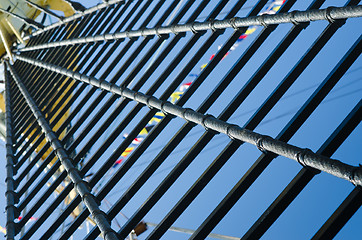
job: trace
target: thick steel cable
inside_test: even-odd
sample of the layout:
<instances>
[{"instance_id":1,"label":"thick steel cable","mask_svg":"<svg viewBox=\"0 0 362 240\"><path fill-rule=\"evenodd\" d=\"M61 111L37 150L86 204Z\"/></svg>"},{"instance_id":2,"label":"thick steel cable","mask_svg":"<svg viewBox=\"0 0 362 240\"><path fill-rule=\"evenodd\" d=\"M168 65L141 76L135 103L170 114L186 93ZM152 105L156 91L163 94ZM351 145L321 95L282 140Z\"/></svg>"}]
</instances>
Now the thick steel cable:
<instances>
[{"instance_id":1,"label":"thick steel cable","mask_svg":"<svg viewBox=\"0 0 362 240\"><path fill-rule=\"evenodd\" d=\"M151 36L174 33L175 34L185 32L203 31L208 30L220 30L228 28L239 28L257 25L262 26L266 26L275 24L290 23L295 24L321 20L326 20L330 22L333 22L339 19L344 19L362 16L362 5L357 6L339 7L331 7L319 10L295 11L288 13L283 13L271 15L264 15L241 18L236 17L232 19L208 21L201 23L196 22L187 24L177 25L173 25L165 27L158 27L150 29L145 28L140 30L128 31L86 37L42 44L34 46L17 49L21 52L37 50L47 48L57 47L78 44L92 43L102 41L118 40L128 38Z\"/></svg>"},{"instance_id":2,"label":"thick steel cable","mask_svg":"<svg viewBox=\"0 0 362 240\"><path fill-rule=\"evenodd\" d=\"M7 220L6 225L7 233L6 240L13 240L17 232L16 224L14 220L18 215L17 209L15 206L17 195L15 191L16 185L14 178L13 179L14 173L14 155L13 140L12 115L10 87L8 72L4 69L5 81L5 96L6 110L5 114L6 134L6 161L7 159L6 169L7 175L5 180L7 186L7 190L5 194L6 196L6 218Z\"/></svg>"},{"instance_id":3,"label":"thick steel cable","mask_svg":"<svg viewBox=\"0 0 362 240\"><path fill-rule=\"evenodd\" d=\"M225 134L231 138L252 144L259 148L294 160L305 166L311 167L328 173L351 182L355 185L362 186L362 167L357 167L346 164L340 161L322 156L315 153L308 149L303 149L287 143L276 140L269 136L262 135L257 133L223 121L219 120L212 116L199 113L191 109L183 108L175 105L167 101L162 101L152 96L148 96L141 93L133 91L127 88L117 86L106 81L84 75L78 72L76 72L37 60L32 59L22 56L17 56L17 59L65 75L79 81L87 83L98 88L112 93L138 102L147 105L148 107L157 109L165 113L180 117L186 120L200 125L207 129L213 130Z\"/></svg>"},{"instance_id":4,"label":"thick steel cable","mask_svg":"<svg viewBox=\"0 0 362 240\"><path fill-rule=\"evenodd\" d=\"M93 7L89 8L82 12L78 13L75 14L69 17L65 18L61 21L55 23L45 27L44 28L37 31L28 36L24 37L24 40L28 40L30 38L41 34L50 30L54 28L62 25L82 17L86 15L90 14L101 9L108 7L109 5L116 4L124 4L125 2L125 0L109 0L109 1L99 4Z\"/></svg>"},{"instance_id":5,"label":"thick steel cable","mask_svg":"<svg viewBox=\"0 0 362 240\"><path fill-rule=\"evenodd\" d=\"M19 78L11 65L7 64L9 68L15 82L16 82L19 89L23 95L42 129L46 136L48 142L50 142L53 148L56 153L58 158L66 170L69 177L72 181L74 185L75 190L81 197L83 202L92 215L92 216L105 239L114 240L118 239L116 232L112 229L110 223L108 222L106 214L102 211L101 211L94 195L90 192L88 184L82 179L78 171L72 163L72 160L67 153L59 140L49 125L43 114L40 110L37 105L29 94L25 86Z\"/></svg>"}]
</instances>

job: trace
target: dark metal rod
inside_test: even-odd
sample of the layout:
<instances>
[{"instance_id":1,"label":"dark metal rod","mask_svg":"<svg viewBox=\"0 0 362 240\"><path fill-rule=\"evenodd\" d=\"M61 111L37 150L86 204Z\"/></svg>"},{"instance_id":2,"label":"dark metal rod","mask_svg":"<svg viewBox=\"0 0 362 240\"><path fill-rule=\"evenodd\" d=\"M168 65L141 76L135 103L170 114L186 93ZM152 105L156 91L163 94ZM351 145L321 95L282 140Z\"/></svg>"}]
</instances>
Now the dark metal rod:
<instances>
[{"instance_id":1,"label":"dark metal rod","mask_svg":"<svg viewBox=\"0 0 362 240\"><path fill-rule=\"evenodd\" d=\"M115 160L110 159L110 160L107 161L107 162L111 161L110 162L112 165ZM119 151L119 154L125 150L123 150L121 149L120 153L118 148L117 151L118 153ZM154 85L154 86L158 86L160 84L156 84L157 80ZM170 93L166 94L164 94L164 96L168 96ZM93 182L94 182L93 179L92 179L90 183ZM172 91L171 92L174 90L168 90L168 92ZM101 172L100 176L104 175L102 173ZM137 130L135 133L136 134L138 134ZM221 7L219 7L215 8L217 9ZM155 89L153 90L151 91L153 91L157 90ZM142 123L141 126L142 127L143 127ZM100 148L103 149L103 147ZM176 84L177 85L180 83ZM146 121L147 122L149 119ZM108 143L108 138L107 141ZM199 12L198 10L197 12ZM177 60L176 62L178 62ZM221 10L222 9L220 9L220 10ZM173 69L173 68L172 67L172 69ZM164 75L164 74L163 73L163 75ZM151 89L152 89L152 88L151 87ZM133 114L132 113L132 115L133 115ZM133 131L132 130L132 132L133 132ZM113 135L113 134L112 133L112 135ZM128 139L128 138L127 137L127 139ZM131 138L130 137L130 139L131 139ZM122 145L123 145L123 144L122 143ZM112 157L111 156L111 158L112 158ZM91 160L90 159L90 161L91 161ZM88 163L87 164L88 166ZM84 169L84 168L83 167L83 169ZM96 175L97 175L97 174L96 173ZM98 173L98 175L99 175L99 174Z\"/></svg>"},{"instance_id":2,"label":"dark metal rod","mask_svg":"<svg viewBox=\"0 0 362 240\"><path fill-rule=\"evenodd\" d=\"M355 187L353 190L323 225L313 237L312 240L326 239L333 239L336 235L354 214L361 207L362 201L362 191L360 187Z\"/></svg>"}]
</instances>

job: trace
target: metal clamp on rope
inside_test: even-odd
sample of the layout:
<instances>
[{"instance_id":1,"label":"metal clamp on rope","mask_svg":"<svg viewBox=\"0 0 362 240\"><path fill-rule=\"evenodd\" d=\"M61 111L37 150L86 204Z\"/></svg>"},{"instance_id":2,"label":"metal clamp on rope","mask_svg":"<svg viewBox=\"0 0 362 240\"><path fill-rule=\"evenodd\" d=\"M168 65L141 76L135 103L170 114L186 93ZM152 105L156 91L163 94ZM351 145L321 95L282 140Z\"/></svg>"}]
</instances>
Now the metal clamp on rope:
<instances>
[{"instance_id":1,"label":"metal clamp on rope","mask_svg":"<svg viewBox=\"0 0 362 240\"><path fill-rule=\"evenodd\" d=\"M164 105L167 104L175 105L173 104L172 103L167 101L162 101L164 102L161 102L160 108L164 115L167 116L172 117L170 118L175 118L176 116L171 114L164 110Z\"/></svg>"},{"instance_id":2,"label":"metal clamp on rope","mask_svg":"<svg viewBox=\"0 0 362 240\"><path fill-rule=\"evenodd\" d=\"M5 210L9 210L7 209L12 208L14 213L14 217L17 218L18 218L20 214L17 207L14 205L7 205L5 208ZM14 198L15 203L19 201L15 201L15 200ZM6 196L6 193L5 194Z\"/></svg>"},{"instance_id":3,"label":"metal clamp on rope","mask_svg":"<svg viewBox=\"0 0 362 240\"><path fill-rule=\"evenodd\" d=\"M261 14L263 15L258 16L258 20L260 24L261 25L265 28L268 28L269 25L265 23L265 15Z\"/></svg>"},{"instance_id":4,"label":"metal clamp on rope","mask_svg":"<svg viewBox=\"0 0 362 240\"><path fill-rule=\"evenodd\" d=\"M96 209L91 212L91 213L94 219L97 218L94 216L103 215L105 219L106 219L109 224L111 224L111 222L105 212L99 209Z\"/></svg>"},{"instance_id":5,"label":"metal clamp on rope","mask_svg":"<svg viewBox=\"0 0 362 240\"><path fill-rule=\"evenodd\" d=\"M355 186L358 187L359 185L356 179L355 180L356 174L356 173L358 170L362 170L362 166L360 163L359 166L353 168L349 177L349 181Z\"/></svg>"},{"instance_id":6,"label":"metal clamp on rope","mask_svg":"<svg viewBox=\"0 0 362 240\"><path fill-rule=\"evenodd\" d=\"M112 229L113 228L109 228L102 233L103 237L103 239L107 239L107 235L112 234L116 235L118 238L118 236L117 232Z\"/></svg>"},{"instance_id":7,"label":"metal clamp on rope","mask_svg":"<svg viewBox=\"0 0 362 240\"><path fill-rule=\"evenodd\" d=\"M235 31L238 31L239 29L236 24L237 23L235 23L238 18L236 17L234 17L230 19L229 22L229 23L232 28L234 28Z\"/></svg>"},{"instance_id":8,"label":"metal clamp on rope","mask_svg":"<svg viewBox=\"0 0 362 240\"><path fill-rule=\"evenodd\" d=\"M305 163L305 159L304 159L306 154L310 154L314 152L310 149L306 148L304 149L303 149L296 154L296 159L298 162L299 163L304 167L310 170L315 174L319 174L321 171L310 166L309 166Z\"/></svg>"},{"instance_id":9,"label":"metal clamp on rope","mask_svg":"<svg viewBox=\"0 0 362 240\"><path fill-rule=\"evenodd\" d=\"M190 23L189 29L190 27L190 31L194 34L197 34L197 32L194 27L194 23L192 23L191 25Z\"/></svg>"},{"instance_id":10,"label":"metal clamp on rope","mask_svg":"<svg viewBox=\"0 0 362 240\"><path fill-rule=\"evenodd\" d=\"M327 7L324 12L325 14L325 19L331 24L335 23L336 21L331 15L331 11L336 7Z\"/></svg>"},{"instance_id":11,"label":"metal clamp on rope","mask_svg":"<svg viewBox=\"0 0 362 240\"><path fill-rule=\"evenodd\" d=\"M214 19L210 19L209 22L209 27L212 32L216 32L218 29L215 28L214 23L215 22Z\"/></svg>"},{"instance_id":12,"label":"metal clamp on rope","mask_svg":"<svg viewBox=\"0 0 362 240\"><path fill-rule=\"evenodd\" d=\"M170 29L171 31L174 35L178 35L180 33L175 30L175 25L172 25Z\"/></svg>"},{"instance_id":13,"label":"metal clamp on rope","mask_svg":"<svg viewBox=\"0 0 362 240\"><path fill-rule=\"evenodd\" d=\"M146 104L149 109L153 109L155 107L151 106L150 102L151 98L152 100L156 100L158 99L153 96L149 96L146 101Z\"/></svg>"},{"instance_id":14,"label":"metal clamp on rope","mask_svg":"<svg viewBox=\"0 0 362 240\"><path fill-rule=\"evenodd\" d=\"M289 19L292 24L296 26L298 26L300 24L297 20L296 22L295 15L296 13L300 11L295 10L295 11L290 12L290 18Z\"/></svg>"},{"instance_id":15,"label":"metal clamp on rope","mask_svg":"<svg viewBox=\"0 0 362 240\"><path fill-rule=\"evenodd\" d=\"M239 128L239 126L235 124L229 124L229 125L226 129L226 134L231 140L236 141L242 141L238 139L237 139L231 135L233 134L230 133L230 129L235 127L238 128Z\"/></svg>"},{"instance_id":16,"label":"metal clamp on rope","mask_svg":"<svg viewBox=\"0 0 362 240\"><path fill-rule=\"evenodd\" d=\"M186 117L186 112L188 111L192 111L190 112L194 111L193 109L189 108L184 108L181 114L183 119L187 121L189 125L190 123L192 127L194 127L198 124L197 123L189 121Z\"/></svg>"},{"instance_id":17,"label":"metal clamp on rope","mask_svg":"<svg viewBox=\"0 0 362 240\"><path fill-rule=\"evenodd\" d=\"M256 142L256 146L258 149L260 151L265 154L269 153L268 152L263 145L263 141L266 139L273 139L270 137L265 135L261 135L257 140Z\"/></svg>"},{"instance_id":18,"label":"metal clamp on rope","mask_svg":"<svg viewBox=\"0 0 362 240\"><path fill-rule=\"evenodd\" d=\"M205 130L214 134L216 134L214 135L221 133L217 131L212 129L208 128L205 124L206 119L211 118L217 119L212 115L210 114L206 114L206 116L205 114L201 121L201 126L205 128Z\"/></svg>"}]
</instances>

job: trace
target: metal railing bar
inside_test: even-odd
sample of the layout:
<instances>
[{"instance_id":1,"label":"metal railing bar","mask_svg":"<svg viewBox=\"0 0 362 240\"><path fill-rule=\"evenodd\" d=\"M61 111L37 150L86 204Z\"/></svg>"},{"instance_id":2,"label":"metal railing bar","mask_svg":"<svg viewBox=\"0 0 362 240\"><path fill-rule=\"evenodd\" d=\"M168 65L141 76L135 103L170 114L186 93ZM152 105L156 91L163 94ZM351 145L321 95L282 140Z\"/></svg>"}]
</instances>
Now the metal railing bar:
<instances>
[{"instance_id":1,"label":"metal railing bar","mask_svg":"<svg viewBox=\"0 0 362 240\"><path fill-rule=\"evenodd\" d=\"M361 206L362 200L362 192L360 187L355 187L353 190L329 218L312 238L313 240L320 239L333 239L336 235L344 226L348 221Z\"/></svg>"},{"instance_id":2,"label":"metal railing bar","mask_svg":"<svg viewBox=\"0 0 362 240\"><path fill-rule=\"evenodd\" d=\"M24 132L25 128L28 125L24 123L22 128L17 128L19 129L18 133L17 137L18 136L22 133ZM28 110L27 114L22 114L22 119L26 121L27 117L28 116L30 112ZM54 54L49 54L47 58L44 59L52 59L54 55L55 57L56 55L57 54L52 55ZM32 68L30 67L26 67L25 69L29 69L29 72ZM30 76L31 73L28 72L26 76ZM36 70L35 69L31 71L37 71L36 72L40 71L39 69L37 70ZM26 73L27 72L23 73L26 74ZM19 121L21 122L20 119ZM18 125L20 126L19 123ZM74 24L73 26L75 26ZM50 56L52 57L49 57Z\"/></svg>"},{"instance_id":3,"label":"metal railing bar","mask_svg":"<svg viewBox=\"0 0 362 240\"><path fill-rule=\"evenodd\" d=\"M55 84L56 83L52 83L51 79L55 79L56 78L51 78L49 79L47 80L49 81L45 81L43 82L48 82L48 86ZM37 132L37 133L32 135L31 138L38 137L38 135L40 130L38 127ZM20 154L26 149L28 148L23 147L19 152L18 154ZM31 126L27 132L29 132L30 133L33 129ZM45 92L51 92L48 90L42 90ZM24 137L27 137L27 134L24 134ZM30 115L30 113L28 110L28 114ZM29 125L25 124L23 125L27 126ZM30 141L28 141L28 144L30 144ZM24 118L25 119L26 119L25 115ZM40 86L39 89L41 89ZM51 75L50 73L49 75ZM54 88L56 88L55 86ZM56 57L56 54L55 55ZM45 83L44 84L45 86Z\"/></svg>"},{"instance_id":4,"label":"metal railing bar","mask_svg":"<svg viewBox=\"0 0 362 240\"><path fill-rule=\"evenodd\" d=\"M56 165L56 164L55 163L55 165Z\"/></svg>"},{"instance_id":5,"label":"metal railing bar","mask_svg":"<svg viewBox=\"0 0 362 240\"><path fill-rule=\"evenodd\" d=\"M68 102L58 114L56 114L55 118L50 120L52 121L50 122L58 122L60 119L75 101L80 95L87 85L86 84L82 84L80 88L73 94L71 98ZM92 48L85 58L83 58L82 62L79 64L74 63L70 68L75 70L80 69L86 64L89 58L93 55L100 45L101 44L97 44L94 48ZM127 4L123 6L125 6L115 18L114 22L110 24L109 28L111 28L122 15L126 9L126 8L128 4ZM76 112L77 113L79 108L74 109L70 114L74 116ZM87 73L91 67L89 67L93 64L90 64L84 71L84 73ZM74 87L78 86L79 84L78 80L74 83ZM81 55L85 55L87 48L80 54ZM104 52L102 47L102 50L99 51L99 54L102 54ZM59 104L54 107L56 109L60 108ZM100 55L93 58L95 59L99 59ZM59 128L62 129L62 126L66 126L66 124L64 124ZM69 117L68 122L72 119L73 118ZM116 8L121 7L118 4ZM79 106L83 106L80 103ZM56 131L59 132L61 131Z\"/></svg>"},{"instance_id":6,"label":"metal railing bar","mask_svg":"<svg viewBox=\"0 0 362 240\"><path fill-rule=\"evenodd\" d=\"M87 61L85 57L88 50L89 50L89 57L95 52L99 45L94 45L91 49L88 45L84 48L79 48L74 51L67 62L63 63L67 66L69 65L70 70L75 68L73 67L77 67L77 69L82 69ZM96 30L96 35L102 32L110 22L113 16L119 9L120 5L118 5L113 11L113 12L109 14L110 8L108 9L109 11L104 13L103 18L96 18L98 22L93 25L100 25L100 28L93 27L88 34L93 34ZM59 110L60 108L64 109L63 105L59 104L55 104L56 99L61 97L55 96L52 102L48 103L48 107L52 109L49 115L50 122L57 123L59 121L54 121L52 120L54 116ZM67 99L70 94L74 92L75 88L78 86L78 82L70 79L67 81L71 81L73 85L68 91L68 95L64 95L63 99ZM66 86L62 86L64 87L60 90L58 92L59 95L66 90ZM78 58L78 56L82 56L82 58ZM76 59L76 61L70 60L72 59ZM107 19L103 19L106 17L107 15ZM62 78L61 81L65 81Z\"/></svg>"},{"instance_id":7,"label":"metal railing bar","mask_svg":"<svg viewBox=\"0 0 362 240\"><path fill-rule=\"evenodd\" d=\"M30 184L31 183L36 179L32 178L31 180L34 180L32 181L28 181L26 184L28 187ZM40 166L41 170L40 168L41 171L43 169L47 166L43 164L41 168ZM46 162L48 162L52 159L48 159L50 160ZM37 172L39 170L38 168ZM27 169L28 169L28 168L27 167Z\"/></svg>"},{"instance_id":8,"label":"metal railing bar","mask_svg":"<svg viewBox=\"0 0 362 240\"><path fill-rule=\"evenodd\" d=\"M107 93L103 92L98 95L98 96L94 102L86 109L82 115L75 124L71 128L63 139L64 142L77 131L82 124L91 113L105 96ZM130 49L134 42L134 40L130 40L122 49L114 60L101 76L101 78L107 77L121 59L126 56L126 52ZM90 75L94 75L100 70L100 66L103 66L104 62L113 54L118 46L119 46L120 42L116 42L114 46L108 52L101 62L92 72ZM92 88L81 101L82 105L78 104L78 106L83 107L90 98L96 92L97 88ZM58 131L63 131L72 118L75 116L71 114L58 130ZM130 13L132 14L136 11L132 11L139 7L142 1L138 1ZM128 28L132 28L134 25L128 25ZM81 109L76 108L78 112ZM116 79L112 80L116 82ZM135 24L135 22L132 23Z\"/></svg>"},{"instance_id":9,"label":"metal railing bar","mask_svg":"<svg viewBox=\"0 0 362 240\"><path fill-rule=\"evenodd\" d=\"M72 29L73 29L77 26L81 26L83 22L83 25L86 21L86 19L83 19L81 24L76 23L72 24L74 25L69 27ZM50 52L48 56L63 56L63 54L50 54ZM73 35L76 34L76 31L73 31ZM61 50L64 51L64 50L65 49ZM57 51L59 51L58 49Z\"/></svg>"},{"instance_id":10,"label":"metal railing bar","mask_svg":"<svg viewBox=\"0 0 362 240\"><path fill-rule=\"evenodd\" d=\"M231 141L227 147L219 155L201 176L180 200L155 228L152 233L148 235L147 239L160 238L172 224L207 184L238 148L242 143L238 141ZM265 29L239 59L232 69L228 73L219 84L217 89L214 90L212 94L217 96L213 97L209 96L202 104L197 111L201 110L203 113L207 110L215 100L232 80L245 64L248 59L255 53L258 48L252 45L260 46L269 34L274 30L269 28ZM288 1L288 4L284 5L280 11L287 11L293 5L295 1Z\"/></svg>"}]
</instances>

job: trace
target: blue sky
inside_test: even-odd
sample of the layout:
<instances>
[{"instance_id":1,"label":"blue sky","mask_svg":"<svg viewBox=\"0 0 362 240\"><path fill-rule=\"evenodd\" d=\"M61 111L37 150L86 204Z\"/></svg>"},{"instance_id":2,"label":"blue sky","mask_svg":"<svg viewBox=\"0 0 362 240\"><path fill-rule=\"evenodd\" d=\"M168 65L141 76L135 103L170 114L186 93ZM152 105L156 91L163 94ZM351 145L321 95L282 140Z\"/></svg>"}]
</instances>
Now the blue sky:
<instances>
[{"instance_id":1,"label":"blue sky","mask_svg":"<svg viewBox=\"0 0 362 240\"><path fill-rule=\"evenodd\" d=\"M265 234L262 239L309 239L314 234L350 192L353 188L352 184L325 173L321 173L312 180L305 189ZM349 19L344 27L338 31L273 109L254 131L276 137L287 123L334 67L339 60L360 36L361 19ZM277 157L212 232L237 237L241 237L298 172L301 168L299 164L283 157ZM289 142L294 145L309 148L316 151L357 103L361 99L362 87L361 68L362 62L360 57L301 128ZM174 226L192 229L196 229L261 154L256 147L244 143L233 156L176 222ZM327 21L314 22L301 34L228 121L242 127L278 84L326 27ZM207 146L180 177L179 179L144 218L146 222L158 223L228 143L229 138L219 133ZM217 117L233 97L290 29L293 24L282 24L274 31L260 49L246 65L231 84L207 112ZM196 126L121 212L129 217L143 203L156 187L205 131L201 126ZM131 170L106 197L108 202L115 203L132 182L185 122L181 119L174 119L137 162ZM208 95L261 31L259 27L256 32L248 37L236 50L231 52L214 70L210 76L184 106L196 109ZM362 128L360 124L332 157L352 165L360 165ZM335 239L355 239L362 235L362 213L360 209L339 233ZM155 95L159 97L166 88L168 83L179 73L210 33L208 32L179 65ZM208 62L208 58L217 51L219 45L224 43L233 31L227 30L223 37L220 37L203 57L192 72L197 73L201 65ZM187 239L188 235L169 231L164 235L164 239ZM143 109L128 126L124 133L130 132L133 125L142 118L148 109ZM105 160L119 144L123 140L121 135L101 158ZM151 83L176 53L176 49L163 63L151 78ZM305 10L311 1L298 1L291 10ZM322 8L330 6L343 6L346 1L326 1ZM77 240L86 233L86 227L84 226L74 235ZM86 7L91 6L101 1L81 1ZM135 104L131 104L121 114L120 119L128 113ZM121 225L127 220L120 215L116 218ZM97 147L106 139L107 133L97 141ZM245 8L239 12L239 16L244 16L250 9ZM4 145L0 144L0 152L5 160ZM252 6L256 1L248 1L244 6ZM5 215L1 215L0 220L5 226ZM102 203L102 209L108 210L107 203ZM0 190L5 192L5 185L1 182ZM81 146L92 136L92 131L83 142ZM146 85L140 91L145 92L150 85ZM95 152L95 146L90 152L89 157ZM5 197L0 202L4 209ZM190 76L184 82L193 81ZM99 165L95 165L91 171L95 171ZM112 226L118 230L115 220ZM116 102L108 112L112 112ZM1 174L5 180L5 171ZM205 12L212 6L210 3ZM191 38L189 33L185 39ZM117 66L121 66L123 59Z\"/></svg>"}]
</instances>

